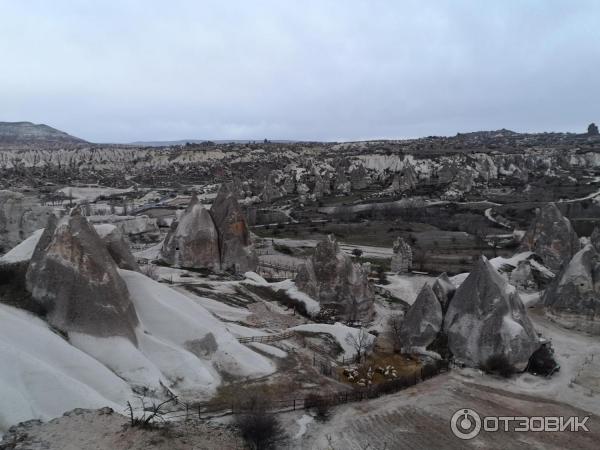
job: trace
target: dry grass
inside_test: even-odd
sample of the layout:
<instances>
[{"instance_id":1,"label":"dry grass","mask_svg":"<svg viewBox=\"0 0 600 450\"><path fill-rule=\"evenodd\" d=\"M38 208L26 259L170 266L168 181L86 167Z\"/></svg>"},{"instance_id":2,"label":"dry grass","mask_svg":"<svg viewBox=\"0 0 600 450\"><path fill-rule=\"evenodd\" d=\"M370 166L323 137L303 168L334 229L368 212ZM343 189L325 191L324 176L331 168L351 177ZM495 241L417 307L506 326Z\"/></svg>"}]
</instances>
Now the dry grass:
<instances>
[{"instance_id":1,"label":"dry grass","mask_svg":"<svg viewBox=\"0 0 600 450\"><path fill-rule=\"evenodd\" d=\"M358 379L362 378L367 379L367 373L370 366L373 370L374 375L371 381L374 384L379 384L391 380L391 377L386 377L375 369L379 367L394 366L398 377L408 376L412 376L421 369L422 365L419 360L408 355L403 355L396 353L375 353L370 355L366 362L361 364L358 368L359 375ZM356 383L349 381L343 373L343 368L338 368L339 381L356 387Z\"/></svg>"},{"instance_id":2,"label":"dry grass","mask_svg":"<svg viewBox=\"0 0 600 450\"><path fill-rule=\"evenodd\" d=\"M285 382L282 380L281 382L268 384L264 383L246 384L234 383L220 386L217 391L217 394L206 404L210 407L220 408L221 407L226 408L232 405L238 405L250 398L258 396L268 402L276 400L280 400L294 397L294 393L298 392L301 388L300 383L292 380Z\"/></svg>"}]
</instances>

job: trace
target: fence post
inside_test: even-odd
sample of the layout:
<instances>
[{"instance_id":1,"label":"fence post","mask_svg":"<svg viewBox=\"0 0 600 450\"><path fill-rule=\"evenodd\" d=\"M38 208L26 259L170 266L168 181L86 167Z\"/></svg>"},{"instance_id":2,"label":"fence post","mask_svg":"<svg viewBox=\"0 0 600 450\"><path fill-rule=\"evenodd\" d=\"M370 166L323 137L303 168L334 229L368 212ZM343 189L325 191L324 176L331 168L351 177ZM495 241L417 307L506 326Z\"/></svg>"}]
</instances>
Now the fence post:
<instances>
[{"instance_id":1,"label":"fence post","mask_svg":"<svg viewBox=\"0 0 600 450\"><path fill-rule=\"evenodd\" d=\"M293 409L295 412L296 408L296 400L294 397L293 404Z\"/></svg>"},{"instance_id":2,"label":"fence post","mask_svg":"<svg viewBox=\"0 0 600 450\"><path fill-rule=\"evenodd\" d=\"M201 407L202 406L198 405L198 417L200 421L201 418Z\"/></svg>"}]
</instances>

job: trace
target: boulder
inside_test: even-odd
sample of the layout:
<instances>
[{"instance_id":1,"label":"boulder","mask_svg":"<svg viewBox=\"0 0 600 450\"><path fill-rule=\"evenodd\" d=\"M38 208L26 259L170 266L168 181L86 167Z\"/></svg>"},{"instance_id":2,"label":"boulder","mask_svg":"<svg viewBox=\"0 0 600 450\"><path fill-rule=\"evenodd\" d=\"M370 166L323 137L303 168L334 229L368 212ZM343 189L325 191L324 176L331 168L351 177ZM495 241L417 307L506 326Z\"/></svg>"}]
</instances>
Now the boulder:
<instances>
[{"instance_id":1,"label":"boulder","mask_svg":"<svg viewBox=\"0 0 600 450\"><path fill-rule=\"evenodd\" d=\"M398 273L405 273L409 271L412 267L412 250L409 244L403 239L399 237L395 241L393 245L393 255L391 259L391 271Z\"/></svg>"},{"instance_id":2,"label":"boulder","mask_svg":"<svg viewBox=\"0 0 600 450\"><path fill-rule=\"evenodd\" d=\"M530 251L536 253L542 260L544 264L555 273L577 253L581 247L578 237L568 219L564 217L558 208L554 203L549 203L537 211L536 217L529 229L522 239L520 247L521 251Z\"/></svg>"},{"instance_id":3,"label":"boulder","mask_svg":"<svg viewBox=\"0 0 600 450\"><path fill-rule=\"evenodd\" d=\"M316 246L313 256L300 266L295 281L298 289L321 303L323 309L334 309L344 318L350 320L370 320L373 314L374 296L374 291L368 280L368 271L360 264L354 263L350 256L340 251L338 244L331 234Z\"/></svg>"},{"instance_id":4,"label":"boulder","mask_svg":"<svg viewBox=\"0 0 600 450\"><path fill-rule=\"evenodd\" d=\"M442 325L443 315L441 304L431 287L427 284L425 284L418 295L415 301L408 310L403 320L400 332L400 338L404 351L410 351L411 348L416 347L425 348L434 341L440 331Z\"/></svg>"},{"instance_id":5,"label":"boulder","mask_svg":"<svg viewBox=\"0 0 600 450\"><path fill-rule=\"evenodd\" d=\"M160 254L160 259L167 264L177 267L200 269L220 270L220 261L219 238L218 232L211 215L202 205L194 193L185 211L178 221L173 223L169 232L164 241Z\"/></svg>"},{"instance_id":6,"label":"boulder","mask_svg":"<svg viewBox=\"0 0 600 450\"><path fill-rule=\"evenodd\" d=\"M26 197L23 194L5 190L0 190L0 254L5 253L31 235L35 231L45 227L49 217L54 214L52 208L40 205L34 198Z\"/></svg>"},{"instance_id":7,"label":"boulder","mask_svg":"<svg viewBox=\"0 0 600 450\"><path fill-rule=\"evenodd\" d=\"M595 334L600 336L600 255L593 245L589 244L573 256L569 263L545 291L544 299L547 315L558 323L567 328L571 328Z\"/></svg>"},{"instance_id":8,"label":"boulder","mask_svg":"<svg viewBox=\"0 0 600 450\"><path fill-rule=\"evenodd\" d=\"M456 291L448 307L444 321L444 330L448 337L448 347L457 360L469 366L476 367L484 366L493 357L505 357L510 365L516 370L524 370L530 357L539 347L539 340L522 301L517 292L496 270L485 257L481 257L471 273Z\"/></svg>"},{"instance_id":9,"label":"boulder","mask_svg":"<svg viewBox=\"0 0 600 450\"><path fill-rule=\"evenodd\" d=\"M26 274L26 286L32 297L47 313L46 317L49 324L64 333L77 332L101 337L122 336L137 344L135 329L138 324L138 319L126 285L118 273L117 266L99 235L91 225L76 210L71 216L63 218L57 225L56 220L50 220L35 249Z\"/></svg>"},{"instance_id":10,"label":"boulder","mask_svg":"<svg viewBox=\"0 0 600 450\"><path fill-rule=\"evenodd\" d=\"M255 271L258 261L258 259L254 251L245 217L239 205L235 194L228 184L222 184L216 197L212 205L210 212L217 230L219 238L220 263L222 270L233 270L237 272Z\"/></svg>"}]
</instances>

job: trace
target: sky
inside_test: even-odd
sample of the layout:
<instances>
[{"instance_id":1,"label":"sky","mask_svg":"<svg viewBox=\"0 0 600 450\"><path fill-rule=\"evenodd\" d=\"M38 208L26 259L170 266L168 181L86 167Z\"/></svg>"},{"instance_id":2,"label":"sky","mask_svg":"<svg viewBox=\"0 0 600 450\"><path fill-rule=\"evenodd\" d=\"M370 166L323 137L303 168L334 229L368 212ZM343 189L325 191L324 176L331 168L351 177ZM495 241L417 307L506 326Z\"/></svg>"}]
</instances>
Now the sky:
<instances>
[{"instance_id":1,"label":"sky","mask_svg":"<svg viewBox=\"0 0 600 450\"><path fill-rule=\"evenodd\" d=\"M121 142L190 139L256 139L337 140L392 139L506 128L518 131L584 131L591 121L600 122L600 1L594 0L395 0L297 0L161 1L147 0L0 0L0 121L27 121L45 123L92 142Z\"/></svg>"}]
</instances>

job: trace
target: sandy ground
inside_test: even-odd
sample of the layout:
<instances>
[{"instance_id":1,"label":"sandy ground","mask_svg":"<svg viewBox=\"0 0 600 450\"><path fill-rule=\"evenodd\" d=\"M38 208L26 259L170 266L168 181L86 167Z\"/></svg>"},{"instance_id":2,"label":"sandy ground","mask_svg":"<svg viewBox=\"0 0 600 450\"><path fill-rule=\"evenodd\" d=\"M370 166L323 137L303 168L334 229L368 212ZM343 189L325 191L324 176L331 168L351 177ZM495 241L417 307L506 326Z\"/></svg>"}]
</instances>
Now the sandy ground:
<instances>
[{"instance_id":1,"label":"sandy ground","mask_svg":"<svg viewBox=\"0 0 600 450\"><path fill-rule=\"evenodd\" d=\"M163 450L240 449L245 448L235 429L227 425L212 423L200 423L196 421L182 422L173 425L170 430L145 430L129 427L127 418L110 410L85 410L79 409L70 412L45 424L35 421L30 421L11 429L0 443L0 449L55 450L90 450L94 449L127 450L137 450L150 449Z\"/></svg>"},{"instance_id":2,"label":"sandy ground","mask_svg":"<svg viewBox=\"0 0 600 450\"><path fill-rule=\"evenodd\" d=\"M586 422L591 432L563 433L537 432L481 432L475 439L463 441L453 435L450 428L450 419L457 410L464 408L474 409L482 416L528 416L573 415L584 417L589 413L562 403L522 394L517 394L471 382L467 383L459 373L448 373L427 381L407 390L375 400L336 407L328 422L322 423L315 420L307 424L299 421L304 413L289 414L285 419L291 434L301 436L292 442L290 448L309 449L429 449L460 449L475 448L498 449L598 449L600 425L596 416Z\"/></svg>"},{"instance_id":3,"label":"sandy ground","mask_svg":"<svg viewBox=\"0 0 600 450\"><path fill-rule=\"evenodd\" d=\"M596 449L600 433L598 417L567 404L530 395L519 394L480 384L458 370L439 376L401 392L374 400L334 407L327 422L319 422L307 411L279 414L280 419L289 438L279 448L293 449L354 450L413 449L418 450L441 449L567 449ZM62 450L119 449L231 449L244 448L234 428L229 425L231 416L213 422L177 424L169 432L134 429L129 428L125 417L100 411L76 410L67 415L44 424L32 422L17 427L6 436L0 448ZM482 432L472 440L460 440L451 433L450 419L455 412L464 408L471 408L482 416L591 416L587 423L590 432Z\"/></svg>"}]
</instances>

